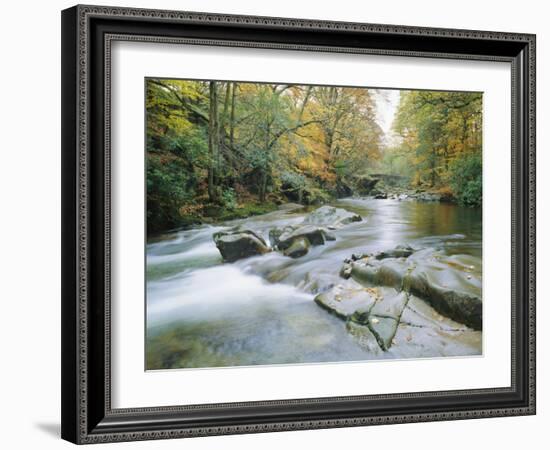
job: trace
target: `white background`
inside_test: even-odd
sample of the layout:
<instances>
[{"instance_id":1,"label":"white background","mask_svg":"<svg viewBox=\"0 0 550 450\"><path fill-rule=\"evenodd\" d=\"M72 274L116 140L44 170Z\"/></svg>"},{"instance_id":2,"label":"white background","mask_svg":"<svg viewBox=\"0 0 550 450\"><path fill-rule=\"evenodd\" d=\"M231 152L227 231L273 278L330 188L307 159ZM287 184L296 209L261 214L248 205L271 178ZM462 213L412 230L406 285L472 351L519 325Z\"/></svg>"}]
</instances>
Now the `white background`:
<instances>
[{"instance_id":1,"label":"white background","mask_svg":"<svg viewBox=\"0 0 550 450\"><path fill-rule=\"evenodd\" d=\"M2 80L0 93L2 170L0 177L2 200L2 310L0 332L2 370L0 388L2 430L0 442L4 448L67 448L71 445L59 440L60 294L60 26L59 9L71 6L71 2L54 0L49 2L11 2L2 8ZM525 0L521 2L484 2L465 0L449 3L442 9L439 1L412 1L358 2L353 0L325 1L291 1L263 2L239 0L123 1L111 0L106 4L266 15L525 32L538 33L538 171L540 175L538 211L538 274L542 285L550 267L545 254L550 250L548 235L543 230L550 226L548 207L544 205L544 194L550 186L549 176L543 177L550 162L547 150L550 144L547 128L550 94L544 80L549 78L548 43L550 39L544 2ZM538 288L539 301L538 362L538 416L453 422L206 438L190 440L117 444L120 448L181 448L200 449L221 448L237 449L313 447L331 449L341 445L386 448L428 449L435 448L541 448L549 420L550 392L545 381L548 377L548 346L550 332L544 320L550 312L543 290Z\"/></svg>"},{"instance_id":2,"label":"white background","mask_svg":"<svg viewBox=\"0 0 550 450\"><path fill-rule=\"evenodd\" d=\"M272 50L116 42L112 49L112 155L113 265L112 280L113 377L112 404L114 408L125 408L187 404L372 394L510 386L510 313L511 289L510 196L503 197L501 192L510 192L511 149L510 116L511 71L509 63L463 61L323 53L310 53ZM451 89L483 92L483 180L484 184L483 245L483 357L472 357L311 365L291 365L194 370L144 371L144 309L136 306L136 300L144 298L144 263L142 243L144 239L144 182L143 134L135 131L143 128L144 76L207 78L252 81L267 81L428 89ZM346 380L338 385L338 392L334 392L334 380Z\"/></svg>"}]
</instances>

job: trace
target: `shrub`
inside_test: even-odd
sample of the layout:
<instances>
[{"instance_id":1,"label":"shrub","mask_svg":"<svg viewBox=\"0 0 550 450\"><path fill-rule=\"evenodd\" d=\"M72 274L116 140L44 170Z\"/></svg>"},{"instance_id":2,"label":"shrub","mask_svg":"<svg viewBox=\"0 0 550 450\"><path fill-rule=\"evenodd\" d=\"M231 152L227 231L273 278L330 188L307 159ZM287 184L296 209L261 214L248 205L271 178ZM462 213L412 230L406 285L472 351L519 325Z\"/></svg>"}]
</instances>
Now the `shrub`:
<instances>
[{"instance_id":1,"label":"shrub","mask_svg":"<svg viewBox=\"0 0 550 450\"><path fill-rule=\"evenodd\" d=\"M185 163L182 159L170 154L161 154L149 151L147 161L147 230L149 234L192 224L197 222L197 211L184 208L186 206L191 208L195 205L194 199L197 183L195 174L186 170Z\"/></svg>"},{"instance_id":2,"label":"shrub","mask_svg":"<svg viewBox=\"0 0 550 450\"><path fill-rule=\"evenodd\" d=\"M482 159L480 154L474 154L455 160L450 167L451 171L450 184L455 196L460 204L468 206L480 206L482 203Z\"/></svg>"},{"instance_id":3,"label":"shrub","mask_svg":"<svg viewBox=\"0 0 550 450\"><path fill-rule=\"evenodd\" d=\"M222 190L220 198L221 204L226 208L232 210L236 208L237 206L237 197L234 189L229 187L227 187Z\"/></svg>"}]
</instances>

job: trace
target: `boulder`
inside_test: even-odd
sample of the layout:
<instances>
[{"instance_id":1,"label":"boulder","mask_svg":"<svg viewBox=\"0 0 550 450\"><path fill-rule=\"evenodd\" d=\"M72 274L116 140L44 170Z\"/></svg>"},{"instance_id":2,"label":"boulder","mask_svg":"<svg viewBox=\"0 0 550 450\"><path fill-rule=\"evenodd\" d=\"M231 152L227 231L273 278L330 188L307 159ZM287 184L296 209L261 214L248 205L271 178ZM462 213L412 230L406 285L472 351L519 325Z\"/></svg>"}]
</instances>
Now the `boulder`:
<instances>
[{"instance_id":1,"label":"boulder","mask_svg":"<svg viewBox=\"0 0 550 450\"><path fill-rule=\"evenodd\" d=\"M321 245L325 245L325 229L311 225L305 225L295 228L291 227L287 227L276 237L277 232L274 235L278 249L283 251L290 247L295 240L301 238L307 238L311 246Z\"/></svg>"},{"instance_id":2,"label":"boulder","mask_svg":"<svg viewBox=\"0 0 550 450\"><path fill-rule=\"evenodd\" d=\"M279 243L281 235L286 232L291 232L295 228L291 226L287 226L283 228L276 228L270 229L268 234L269 236L270 243L273 248L277 247Z\"/></svg>"},{"instance_id":3,"label":"boulder","mask_svg":"<svg viewBox=\"0 0 550 450\"><path fill-rule=\"evenodd\" d=\"M356 214L341 208L338 208L330 206L322 206L309 214L303 221L303 225L313 225L325 227L333 229L339 228L350 223L362 221L362 217Z\"/></svg>"},{"instance_id":4,"label":"boulder","mask_svg":"<svg viewBox=\"0 0 550 450\"><path fill-rule=\"evenodd\" d=\"M220 252L224 261L229 262L233 262L243 258L269 253L272 249L268 246L263 238L251 230L230 230L213 234L213 237L216 246Z\"/></svg>"},{"instance_id":5,"label":"boulder","mask_svg":"<svg viewBox=\"0 0 550 450\"><path fill-rule=\"evenodd\" d=\"M440 313L458 322L463 323L476 330L480 330L482 326L481 280L474 280L479 282L479 287L474 287L467 275L459 273L456 269L440 270L434 269L434 265L417 266L411 273L410 280L410 291L419 297L425 299Z\"/></svg>"},{"instance_id":6,"label":"boulder","mask_svg":"<svg viewBox=\"0 0 550 450\"><path fill-rule=\"evenodd\" d=\"M350 264L344 264L341 269L339 273L340 276L345 279L349 279L351 276L352 269Z\"/></svg>"},{"instance_id":7,"label":"boulder","mask_svg":"<svg viewBox=\"0 0 550 450\"><path fill-rule=\"evenodd\" d=\"M389 258L402 258L402 257L406 258L410 256L415 251L412 247L403 245L397 245L394 249L386 251L382 251L375 254L374 257L379 260Z\"/></svg>"},{"instance_id":8,"label":"boulder","mask_svg":"<svg viewBox=\"0 0 550 450\"><path fill-rule=\"evenodd\" d=\"M327 230L324 230L324 236L326 241L334 241L336 240L336 236L331 232Z\"/></svg>"},{"instance_id":9,"label":"boulder","mask_svg":"<svg viewBox=\"0 0 550 450\"><path fill-rule=\"evenodd\" d=\"M305 237L300 237L295 239L294 239L292 243L289 247L284 250L283 254L292 258L297 258L303 256L308 253L310 245L309 240Z\"/></svg>"}]
</instances>

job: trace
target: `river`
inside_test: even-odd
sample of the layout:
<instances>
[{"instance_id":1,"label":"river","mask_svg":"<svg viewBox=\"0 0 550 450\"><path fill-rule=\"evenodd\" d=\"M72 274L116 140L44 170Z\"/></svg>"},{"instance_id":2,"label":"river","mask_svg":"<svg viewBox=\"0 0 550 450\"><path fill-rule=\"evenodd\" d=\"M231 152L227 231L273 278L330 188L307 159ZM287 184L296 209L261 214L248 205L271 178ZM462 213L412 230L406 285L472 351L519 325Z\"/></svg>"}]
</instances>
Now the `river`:
<instances>
[{"instance_id":1,"label":"river","mask_svg":"<svg viewBox=\"0 0 550 450\"><path fill-rule=\"evenodd\" d=\"M416 248L435 247L450 255L463 254L481 258L482 211L447 203L349 198L336 201L331 204L361 214L363 221L347 225L334 233L337 239L322 246L312 247L308 254L294 260L276 252L224 264L211 236L216 232L241 224L259 233L267 240L270 228L299 223L311 209L281 210L259 216L170 233L154 239L147 246L147 325L147 365L148 369L169 368L185 368L348 361L408 357L407 353L398 349L379 355L373 355L349 333L341 320L317 306L313 300L315 294L338 282L341 263L353 253L368 253L390 249L399 244L408 244ZM473 354L480 351L481 338L479 332L465 344L461 343L458 353Z\"/></svg>"}]
</instances>

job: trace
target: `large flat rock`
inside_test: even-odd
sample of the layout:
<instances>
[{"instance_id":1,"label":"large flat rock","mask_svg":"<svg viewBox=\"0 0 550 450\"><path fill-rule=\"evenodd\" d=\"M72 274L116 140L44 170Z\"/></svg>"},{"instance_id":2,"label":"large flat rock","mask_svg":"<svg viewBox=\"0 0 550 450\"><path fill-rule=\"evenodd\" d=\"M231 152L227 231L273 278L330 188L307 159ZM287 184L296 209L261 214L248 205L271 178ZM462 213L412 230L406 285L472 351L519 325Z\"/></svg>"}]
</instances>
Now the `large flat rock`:
<instances>
[{"instance_id":1,"label":"large flat rock","mask_svg":"<svg viewBox=\"0 0 550 450\"><path fill-rule=\"evenodd\" d=\"M374 305L377 299L376 291L362 287L362 286L354 283L354 285L349 286L338 285L327 291L316 296L314 300L321 307L338 317L345 320L349 319L355 314L368 314L370 310Z\"/></svg>"},{"instance_id":2,"label":"large flat rock","mask_svg":"<svg viewBox=\"0 0 550 450\"><path fill-rule=\"evenodd\" d=\"M377 259L375 256L364 256L359 260L346 262L341 272L366 286L388 286L400 290L404 290L424 300L440 313L454 320L477 330L482 329L481 268L481 260L465 255L447 256L432 249L422 250L407 257Z\"/></svg>"},{"instance_id":3,"label":"large flat rock","mask_svg":"<svg viewBox=\"0 0 550 450\"><path fill-rule=\"evenodd\" d=\"M347 322L348 329L353 329L356 335L362 335L363 340L368 338L370 343L374 339L381 350L386 351L391 347L402 313L408 302L408 294L404 292L399 292L389 288L366 288L353 281L348 281L346 285L338 285L327 291L316 296L314 301L321 307ZM361 327L365 328L363 332Z\"/></svg>"}]
</instances>

